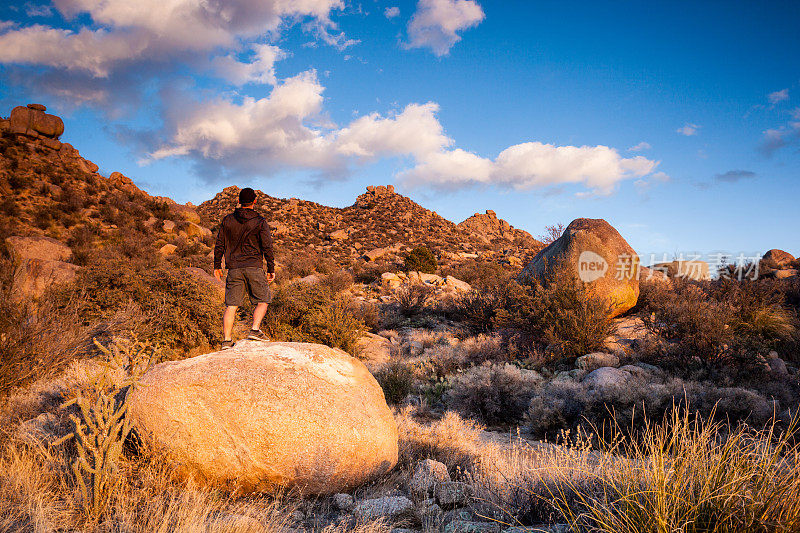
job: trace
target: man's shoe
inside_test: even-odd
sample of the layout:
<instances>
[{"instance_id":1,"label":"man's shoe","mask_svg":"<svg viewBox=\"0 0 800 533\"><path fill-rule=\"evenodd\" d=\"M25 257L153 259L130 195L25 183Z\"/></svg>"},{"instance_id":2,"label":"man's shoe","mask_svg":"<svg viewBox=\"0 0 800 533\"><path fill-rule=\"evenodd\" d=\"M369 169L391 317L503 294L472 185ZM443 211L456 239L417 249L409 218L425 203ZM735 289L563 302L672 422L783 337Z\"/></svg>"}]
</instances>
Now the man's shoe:
<instances>
[{"instance_id":1,"label":"man's shoe","mask_svg":"<svg viewBox=\"0 0 800 533\"><path fill-rule=\"evenodd\" d=\"M261 330L250 330L248 337L248 339L252 340L269 342L270 338L264 334Z\"/></svg>"},{"instance_id":2,"label":"man's shoe","mask_svg":"<svg viewBox=\"0 0 800 533\"><path fill-rule=\"evenodd\" d=\"M231 340L226 340L222 342L221 350L225 350L233 348L235 343Z\"/></svg>"}]
</instances>

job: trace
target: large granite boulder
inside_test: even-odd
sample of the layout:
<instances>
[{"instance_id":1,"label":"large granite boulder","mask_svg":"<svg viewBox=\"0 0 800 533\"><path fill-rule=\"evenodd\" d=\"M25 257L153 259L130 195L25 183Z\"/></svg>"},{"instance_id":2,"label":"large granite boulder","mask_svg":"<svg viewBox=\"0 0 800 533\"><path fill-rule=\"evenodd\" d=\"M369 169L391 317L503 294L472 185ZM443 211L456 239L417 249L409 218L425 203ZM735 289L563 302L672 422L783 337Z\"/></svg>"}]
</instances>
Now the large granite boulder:
<instances>
[{"instance_id":1,"label":"large granite boulder","mask_svg":"<svg viewBox=\"0 0 800 533\"><path fill-rule=\"evenodd\" d=\"M11 296L14 301L18 301L40 298L50 286L70 282L74 280L80 267L67 262L72 256L72 251L68 246L52 238L33 235L35 236L11 236L6 239L6 246L14 262L15 268L11 291Z\"/></svg>"},{"instance_id":2,"label":"large granite boulder","mask_svg":"<svg viewBox=\"0 0 800 533\"><path fill-rule=\"evenodd\" d=\"M580 218L571 222L560 237L537 254L521 273L521 278L531 276L545 283L556 281L563 282L570 280L583 284L589 294L605 301L609 307L609 316L615 317L634 307L638 299L639 291L638 271L639 257L623 237L606 220Z\"/></svg>"},{"instance_id":3,"label":"large granite boulder","mask_svg":"<svg viewBox=\"0 0 800 533\"><path fill-rule=\"evenodd\" d=\"M57 116L45 113L46 107L40 104L30 104L26 107L18 106L12 109L9 119L10 125L10 130L14 133L25 135L31 137L43 136L48 138L57 139L64 131L64 124L61 118Z\"/></svg>"},{"instance_id":4,"label":"large granite boulder","mask_svg":"<svg viewBox=\"0 0 800 533\"><path fill-rule=\"evenodd\" d=\"M307 494L327 494L348 491L388 471L396 464L398 456L398 435L396 425L379 385L363 364L340 350L308 343L240 341L234 348L179 361L161 363L146 373L140 386L129 392L129 415L139 436L163 449L179 466L182 473L202 482L245 491L277 491L283 488L296 488Z\"/></svg>"},{"instance_id":5,"label":"large granite boulder","mask_svg":"<svg viewBox=\"0 0 800 533\"><path fill-rule=\"evenodd\" d=\"M785 251L778 249L771 249L764 254L762 259L773 264L780 269L780 268L784 268L791 264L796 259L793 255Z\"/></svg>"}]
</instances>

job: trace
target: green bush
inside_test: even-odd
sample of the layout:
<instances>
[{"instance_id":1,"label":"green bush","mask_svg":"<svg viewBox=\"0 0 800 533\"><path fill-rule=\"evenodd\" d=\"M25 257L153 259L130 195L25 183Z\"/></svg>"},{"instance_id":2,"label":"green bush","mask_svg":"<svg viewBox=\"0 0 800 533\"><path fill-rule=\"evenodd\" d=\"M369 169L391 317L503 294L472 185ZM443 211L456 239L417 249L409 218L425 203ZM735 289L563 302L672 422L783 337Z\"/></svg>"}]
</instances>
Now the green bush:
<instances>
[{"instance_id":1,"label":"green bush","mask_svg":"<svg viewBox=\"0 0 800 533\"><path fill-rule=\"evenodd\" d=\"M364 323L352 312L348 300L334 292L329 285L318 283L293 282L278 289L269 307L265 322L265 327L273 339L297 342L316 342L339 348L352 353L355 343L361 336L365 328Z\"/></svg>"},{"instance_id":2,"label":"green bush","mask_svg":"<svg viewBox=\"0 0 800 533\"><path fill-rule=\"evenodd\" d=\"M424 246L420 246L413 249L406 255L404 263L404 269L407 271L417 271L431 274L435 273L438 266L436 258L430 249Z\"/></svg>"},{"instance_id":3,"label":"green bush","mask_svg":"<svg viewBox=\"0 0 800 533\"><path fill-rule=\"evenodd\" d=\"M81 316L88 321L109 317L131 303L138 307L144 319L143 340L163 344L166 348L183 349L214 345L221 341L221 319L222 303L219 294L208 284L198 281L186 272L163 265L148 267L133 261L121 259L109 259L84 267L80 272L76 282L59 290L59 299L64 302L77 300Z\"/></svg>"}]
</instances>

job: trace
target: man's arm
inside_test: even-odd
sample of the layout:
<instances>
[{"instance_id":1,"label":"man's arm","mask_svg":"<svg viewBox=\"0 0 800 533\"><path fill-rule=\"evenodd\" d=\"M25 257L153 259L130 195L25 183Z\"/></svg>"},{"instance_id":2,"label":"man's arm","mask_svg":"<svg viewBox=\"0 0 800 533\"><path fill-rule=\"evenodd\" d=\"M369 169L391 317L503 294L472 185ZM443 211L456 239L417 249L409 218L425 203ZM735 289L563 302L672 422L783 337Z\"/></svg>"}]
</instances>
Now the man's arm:
<instances>
[{"instance_id":1,"label":"man's arm","mask_svg":"<svg viewBox=\"0 0 800 533\"><path fill-rule=\"evenodd\" d=\"M269 224L265 220L261 225L259 237L261 243L263 255L267 263L267 272L270 274L274 274L275 270L274 260L273 245Z\"/></svg>"},{"instance_id":2,"label":"man's arm","mask_svg":"<svg viewBox=\"0 0 800 533\"><path fill-rule=\"evenodd\" d=\"M220 224L220 225L216 239L214 250L214 274L217 279L221 280L222 272L222 264L221 264L225 249L224 224Z\"/></svg>"}]
</instances>

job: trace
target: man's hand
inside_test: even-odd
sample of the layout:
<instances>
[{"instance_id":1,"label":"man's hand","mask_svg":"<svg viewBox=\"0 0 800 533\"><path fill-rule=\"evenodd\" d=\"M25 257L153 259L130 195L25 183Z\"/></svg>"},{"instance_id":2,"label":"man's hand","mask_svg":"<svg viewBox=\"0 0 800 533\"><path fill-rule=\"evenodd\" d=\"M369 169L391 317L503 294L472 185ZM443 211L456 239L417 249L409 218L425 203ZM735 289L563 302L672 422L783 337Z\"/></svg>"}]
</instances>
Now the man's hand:
<instances>
[{"instance_id":1,"label":"man's hand","mask_svg":"<svg viewBox=\"0 0 800 533\"><path fill-rule=\"evenodd\" d=\"M214 271L214 275L217 280L222 281L222 277L223 271L222 269L215 269Z\"/></svg>"},{"instance_id":2,"label":"man's hand","mask_svg":"<svg viewBox=\"0 0 800 533\"><path fill-rule=\"evenodd\" d=\"M269 273L266 273L266 278L268 282L268 283L272 283L275 279L275 273L273 272Z\"/></svg>"}]
</instances>

